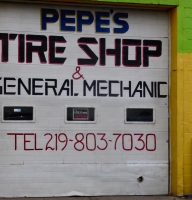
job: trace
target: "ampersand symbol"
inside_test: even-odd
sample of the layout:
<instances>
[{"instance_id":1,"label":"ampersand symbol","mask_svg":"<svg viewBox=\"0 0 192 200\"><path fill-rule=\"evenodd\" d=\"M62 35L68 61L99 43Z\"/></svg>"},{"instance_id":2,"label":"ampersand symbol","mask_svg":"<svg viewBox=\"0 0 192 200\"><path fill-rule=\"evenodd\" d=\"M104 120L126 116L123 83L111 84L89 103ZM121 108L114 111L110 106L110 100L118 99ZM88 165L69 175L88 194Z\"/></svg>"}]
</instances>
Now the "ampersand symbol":
<instances>
[{"instance_id":1,"label":"ampersand symbol","mask_svg":"<svg viewBox=\"0 0 192 200\"><path fill-rule=\"evenodd\" d=\"M83 76L80 72L80 68L81 70L80 66L77 66L76 68L76 72L72 74L72 78L76 80L80 79L81 78L85 79L84 78Z\"/></svg>"}]
</instances>

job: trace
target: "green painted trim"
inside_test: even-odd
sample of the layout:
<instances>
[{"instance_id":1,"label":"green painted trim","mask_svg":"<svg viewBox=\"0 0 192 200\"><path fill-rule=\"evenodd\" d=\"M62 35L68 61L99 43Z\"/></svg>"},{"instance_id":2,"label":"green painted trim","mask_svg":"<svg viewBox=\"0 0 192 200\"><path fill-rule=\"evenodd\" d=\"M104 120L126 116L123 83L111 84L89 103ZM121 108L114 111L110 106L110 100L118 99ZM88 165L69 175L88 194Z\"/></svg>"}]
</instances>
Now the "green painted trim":
<instances>
[{"instance_id":1,"label":"green painted trim","mask_svg":"<svg viewBox=\"0 0 192 200\"><path fill-rule=\"evenodd\" d=\"M179 0L90 0L93 2L106 2L110 3L108 2L119 3L127 3L136 4L134 3L139 4L144 4L157 5L161 5L178 6L179 4Z\"/></svg>"},{"instance_id":2,"label":"green painted trim","mask_svg":"<svg viewBox=\"0 0 192 200\"><path fill-rule=\"evenodd\" d=\"M182 5L178 7L178 52L181 53L192 53L192 2L189 2L188 0L184 0L186 1L182 2Z\"/></svg>"}]
</instances>

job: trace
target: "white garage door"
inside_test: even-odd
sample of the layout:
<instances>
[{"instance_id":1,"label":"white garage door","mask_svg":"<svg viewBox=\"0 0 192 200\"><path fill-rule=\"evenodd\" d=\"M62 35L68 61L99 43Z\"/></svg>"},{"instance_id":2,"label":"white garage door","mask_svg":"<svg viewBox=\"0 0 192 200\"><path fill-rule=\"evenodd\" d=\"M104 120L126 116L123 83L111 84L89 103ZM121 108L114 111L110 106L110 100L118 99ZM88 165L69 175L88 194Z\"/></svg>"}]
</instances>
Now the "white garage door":
<instances>
[{"instance_id":1,"label":"white garage door","mask_svg":"<svg viewBox=\"0 0 192 200\"><path fill-rule=\"evenodd\" d=\"M169 55L168 38L168 11L107 7L98 7L34 4L26 4L0 3L0 47L1 57L0 72L1 76L0 83L1 125L0 134L0 197L39 196L100 195L145 195L168 194L168 59Z\"/></svg>"}]
</instances>

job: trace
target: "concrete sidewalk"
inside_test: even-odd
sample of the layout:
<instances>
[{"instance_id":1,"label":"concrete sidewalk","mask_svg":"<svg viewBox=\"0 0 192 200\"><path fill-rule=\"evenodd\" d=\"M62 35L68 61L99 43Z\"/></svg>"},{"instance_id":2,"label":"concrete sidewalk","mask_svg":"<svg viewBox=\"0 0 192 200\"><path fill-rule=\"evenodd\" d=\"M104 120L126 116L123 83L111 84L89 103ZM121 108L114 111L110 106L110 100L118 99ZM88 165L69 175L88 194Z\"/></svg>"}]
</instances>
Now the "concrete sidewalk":
<instances>
[{"instance_id":1,"label":"concrete sidewalk","mask_svg":"<svg viewBox=\"0 0 192 200\"><path fill-rule=\"evenodd\" d=\"M90 197L81 197L77 196L79 197L54 197L32 198L28 197L24 198L0 198L0 200L177 200L188 199L192 199L192 196L179 197L167 196L108 196Z\"/></svg>"}]
</instances>

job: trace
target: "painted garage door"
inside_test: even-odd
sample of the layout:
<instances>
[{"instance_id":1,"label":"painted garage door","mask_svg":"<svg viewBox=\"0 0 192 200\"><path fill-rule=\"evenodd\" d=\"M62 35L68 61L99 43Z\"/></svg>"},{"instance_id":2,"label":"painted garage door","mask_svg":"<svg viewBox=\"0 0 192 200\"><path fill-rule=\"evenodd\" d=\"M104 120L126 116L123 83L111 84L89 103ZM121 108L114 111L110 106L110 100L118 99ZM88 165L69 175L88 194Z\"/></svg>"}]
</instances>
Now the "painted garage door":
<instances>
[{"instance_id":1,"label":"painted garage door","mask_svg":"<svg viewBox=\"0 0 192 200\"><path fill-rule=\"evenodd\" d=\"M113 7L106 7L70 5L63 5L15 3L1 3L0 8L0 72L1 76L0 81L1 126L0 133L0 197L38 196L103 195L145 195L168 194L168 64L169 16L167 11Z\"/></svg>"}]
</instances>

